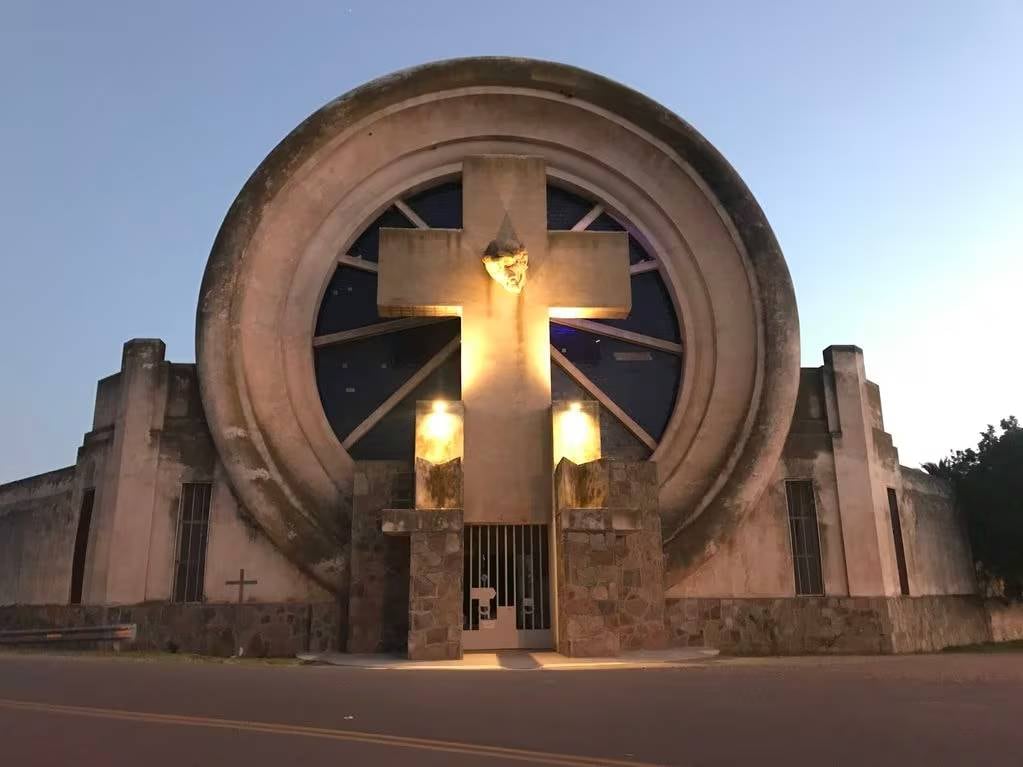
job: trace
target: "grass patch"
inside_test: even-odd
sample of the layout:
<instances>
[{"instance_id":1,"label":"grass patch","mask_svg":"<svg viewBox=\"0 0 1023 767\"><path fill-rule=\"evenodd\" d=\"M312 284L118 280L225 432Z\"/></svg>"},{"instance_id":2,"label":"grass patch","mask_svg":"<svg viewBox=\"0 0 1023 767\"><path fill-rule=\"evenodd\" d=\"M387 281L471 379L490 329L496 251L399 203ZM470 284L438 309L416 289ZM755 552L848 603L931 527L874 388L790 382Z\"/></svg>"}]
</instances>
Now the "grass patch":
<instances>
[{"instance_id":1,"label":"grass patch","mask_svg":"<svg viewBox=\"0 0 1023 767\"><path fill-rule=\"evenodd\" d=\"M1000 642L993 642L954 646L945 648L943 652L960 653L1004 653L1023 652L1023 639Z\"/></svg>"}]
</instances>

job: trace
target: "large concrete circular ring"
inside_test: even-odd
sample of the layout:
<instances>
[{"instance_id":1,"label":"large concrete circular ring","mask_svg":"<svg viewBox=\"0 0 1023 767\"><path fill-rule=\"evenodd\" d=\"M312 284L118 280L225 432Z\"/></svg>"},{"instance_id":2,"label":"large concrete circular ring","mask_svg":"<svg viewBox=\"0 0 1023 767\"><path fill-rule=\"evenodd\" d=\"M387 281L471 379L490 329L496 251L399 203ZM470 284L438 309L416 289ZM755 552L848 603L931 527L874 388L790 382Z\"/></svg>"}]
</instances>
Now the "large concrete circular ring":
<instances>
[{"instance_id":1,"label":"large concrete circular ring","mask_svg":"<svg viewBox=\"0 0 1023 767\"><path fill-rule=\"evenodd\" d=\"M252 175L230 209L213 246L201 288L197 319L197 362L205 412L221 458L238 498L278 548L326 587L344 588L353 464L327 423L316 386L312 349L316 313L337 259L375 216L400 196L458 174L463 157L487 152L544 156L554 182L592 195L629 225L657 259L679 315L684 354L684 377L669 424L652 458L658 463L661 507L670 573L680 573L698 565L760 497L779 459L794 408L799 376L798 320L790 275L764 213L732 167L697 131L666 109L622 85L570 66L522 59L478 58L433 63L376 80L322 107L281 142Z\"/></svg>"}]
</instances>

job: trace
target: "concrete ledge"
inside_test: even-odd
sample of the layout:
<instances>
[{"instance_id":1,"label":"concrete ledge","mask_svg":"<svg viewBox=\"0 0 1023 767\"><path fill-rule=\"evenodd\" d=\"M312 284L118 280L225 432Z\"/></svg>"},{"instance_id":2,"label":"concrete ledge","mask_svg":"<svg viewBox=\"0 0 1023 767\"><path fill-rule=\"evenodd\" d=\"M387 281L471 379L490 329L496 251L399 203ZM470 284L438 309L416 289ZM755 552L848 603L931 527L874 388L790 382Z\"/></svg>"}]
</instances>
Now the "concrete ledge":
<instances>
[{"instance_id":1,"label":"concrete ledge","mask_svg":"<svg viewBox=\"0 0 1023 767\"><path fill-rule=\"evenodd\" d=\"M463 528L463 509L383 509L381 516L381 531L389 535L409 535L413 533L428 533L461 532Z\"/></svg>"},{"instance_id":2,"label":"concrete ledge","mask_svg":"<svg viewBox=\"0 0 1023 767\"><path fill-rule=\"evenodd\" d=\"M638 509L622 508L565 508L558 511L558 524L561 529L566 531L587 532L613 532L624 533L635 532L643 529L642 520L642 514Z\"/></svg>"}]
</instances>

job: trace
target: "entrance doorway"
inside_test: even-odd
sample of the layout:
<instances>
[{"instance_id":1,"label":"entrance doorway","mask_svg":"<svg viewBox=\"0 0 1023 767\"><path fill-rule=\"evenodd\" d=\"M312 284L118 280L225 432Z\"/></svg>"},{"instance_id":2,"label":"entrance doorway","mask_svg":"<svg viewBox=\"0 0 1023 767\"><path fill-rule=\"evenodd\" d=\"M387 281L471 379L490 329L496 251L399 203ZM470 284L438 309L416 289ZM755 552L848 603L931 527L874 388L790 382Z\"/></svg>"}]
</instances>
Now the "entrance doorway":
<instances>
[{"instance_id":1,"label":"entrance doorway","mask_svg":"<svg viewBox=\"0 0 1023 767\"><path fill-rule=\"evenodd\" d=\"M552 646L549 565L550 553L547 525L466 525L464 530L463 617L463 646L465 650L526 648L531 649L546 649Z\"/></svg>"}]
</instances>

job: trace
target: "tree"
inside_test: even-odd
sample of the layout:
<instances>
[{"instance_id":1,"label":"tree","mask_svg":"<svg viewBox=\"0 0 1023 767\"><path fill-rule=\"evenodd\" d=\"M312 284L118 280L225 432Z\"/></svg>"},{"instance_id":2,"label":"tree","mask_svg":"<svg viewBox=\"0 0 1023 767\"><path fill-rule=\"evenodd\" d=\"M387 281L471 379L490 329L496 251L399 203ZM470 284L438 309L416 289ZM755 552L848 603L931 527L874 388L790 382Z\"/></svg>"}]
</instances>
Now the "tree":
<instances>
[{"instance_id":1,"label":"tree","mask_svg":"<svg viewBox=\"0 0 1023 767\"><path fill-rule=\"evenodd\" d=\"M1023 429L1015 416L1000 421L1000 434L990 424L982 434L976 449L958 450L936 463L922 464L927 473L949 480L954 485L959 505L964 515L978 571L992 592L1016 599L1023 598Z\"/></svg>"}]
</instances>

